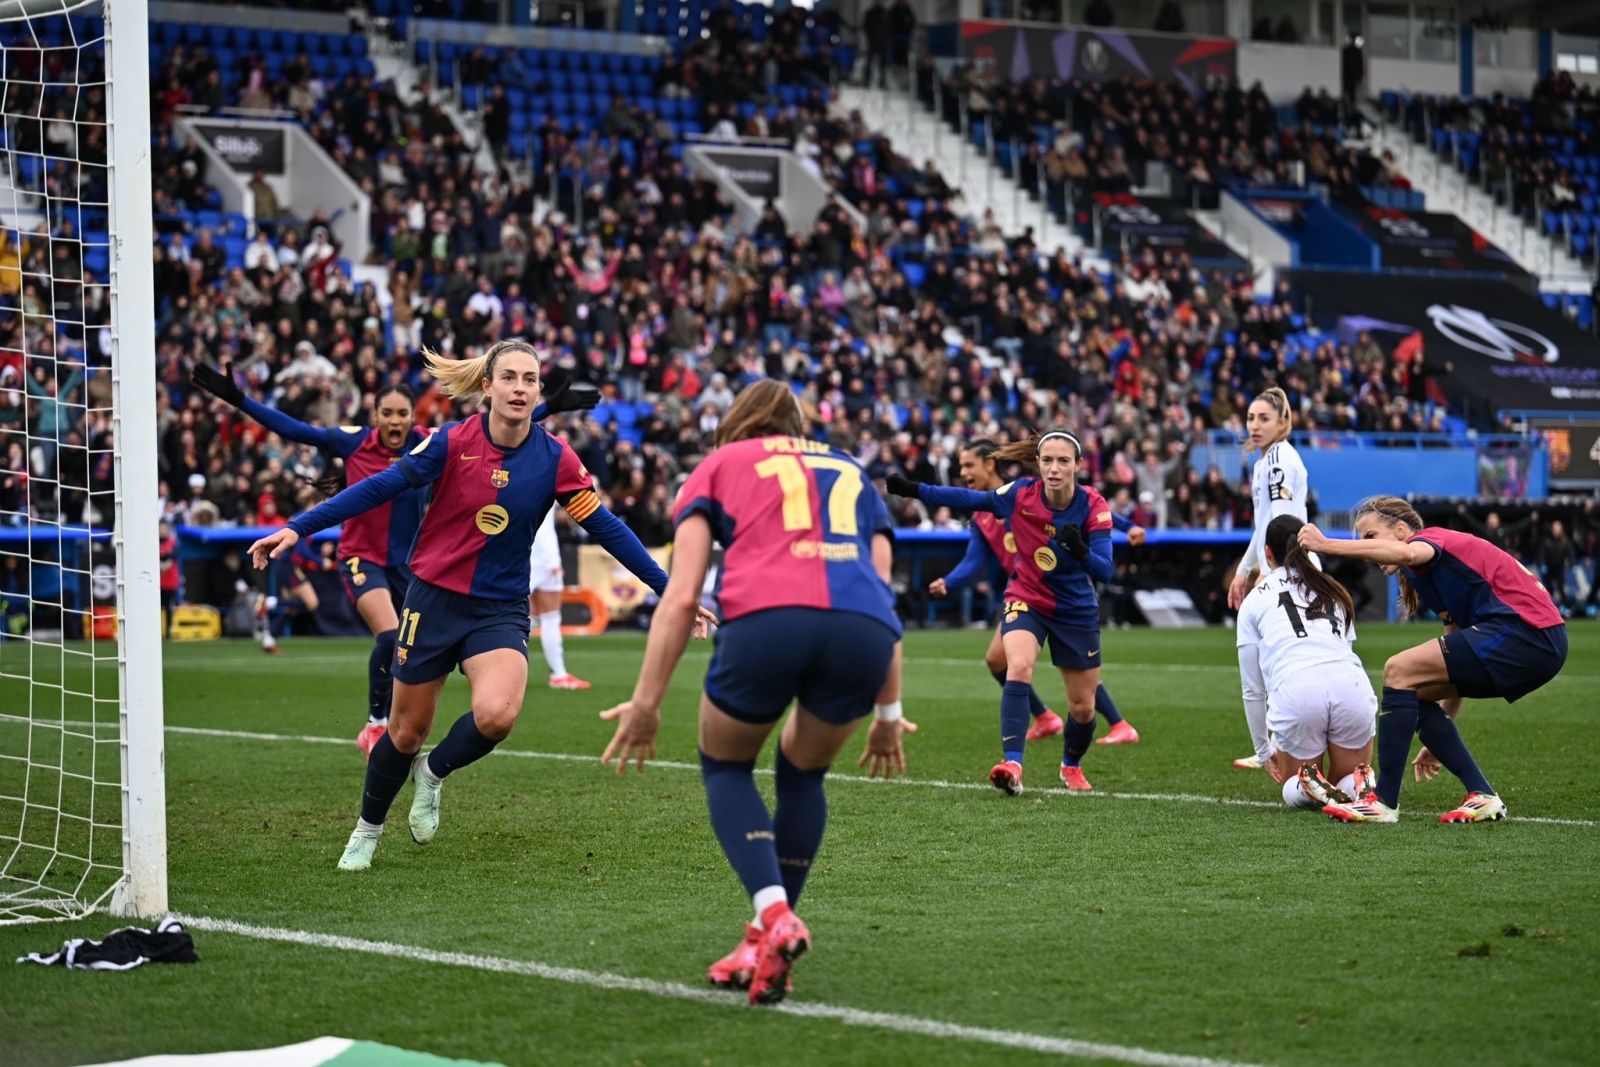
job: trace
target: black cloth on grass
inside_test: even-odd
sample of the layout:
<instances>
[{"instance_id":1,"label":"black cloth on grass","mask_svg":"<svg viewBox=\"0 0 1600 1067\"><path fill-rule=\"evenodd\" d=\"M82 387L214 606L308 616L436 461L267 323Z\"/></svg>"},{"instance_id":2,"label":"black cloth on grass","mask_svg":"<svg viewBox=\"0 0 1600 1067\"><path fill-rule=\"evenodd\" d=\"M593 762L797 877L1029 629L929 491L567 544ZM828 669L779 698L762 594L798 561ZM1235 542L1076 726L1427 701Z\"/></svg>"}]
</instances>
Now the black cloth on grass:
<instances>
[{"instance_id":1,"label":"black cloth on grass","mask_svg":"<svg viewBox=\"0 0 1600 1067\"><path fill-rule=\"evenodd\" d=\"M115 930L101 942L78 939L66 940L57 951L46 953L31 953L17 959L18 963L31 962L47 966L56 965L74 969L125 971L150 963L193 963L199 961L192 938L177 920L169 918L162 921L155 930L128 927Z\"/></svg>"}]
</instances>

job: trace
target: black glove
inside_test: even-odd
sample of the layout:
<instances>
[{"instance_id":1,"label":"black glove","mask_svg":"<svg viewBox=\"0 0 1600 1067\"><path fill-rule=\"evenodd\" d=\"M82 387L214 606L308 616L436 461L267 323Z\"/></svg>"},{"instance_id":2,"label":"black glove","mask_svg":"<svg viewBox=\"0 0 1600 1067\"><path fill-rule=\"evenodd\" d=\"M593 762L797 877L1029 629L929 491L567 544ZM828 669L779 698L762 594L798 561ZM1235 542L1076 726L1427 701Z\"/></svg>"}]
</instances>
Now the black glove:
<instances>
[{"instance_id":1,"label":"black glove","mask_svg":"<svg viewBox=\"0 0 1600 1067\"><path fill-rule=\"evenodd\" d=\"M588 382L577 382L564 370L554 367L544 375L544 384L547 390L544 396L548 416L568 411L592 410L599 404L600 390Z\"/></svg>"},{"instance_id":2,"label":"black glove","mask_svg":"<svg viewBox=\"0 0 1600 1067\"><path fill-rule=\"evenodd\" d=\"M891 495L916 499L920 499L920 493L921 483L911 480L897 473L890 473L886 479L886 490Z\"/></svg>"},{"instance_id":3,"label":"black glove","mask_svg":"<svg viewBox=\"0 0 1600 1067\"><path fill-rule=\"evenodd\" d=\"M1062 547L1076 560L1081 563L1089 556L1089 548L1083 536L1080 525L1075 522L1062 528L1058 533L1058 540Z\"/></svg>"},{"instance_id":4,"label":"black glove","mask_svg":"<svg viewBox=\"0 0 1600 1067\"><path fill-rule=\"evenodd\" d=\"M235 407L240 407L244 398L242 391L233 380L231 374L231 364L224 360L220 371L203 362L196 364L191 373L191 383L196 387Z\"/></svg>"}]
</instances>

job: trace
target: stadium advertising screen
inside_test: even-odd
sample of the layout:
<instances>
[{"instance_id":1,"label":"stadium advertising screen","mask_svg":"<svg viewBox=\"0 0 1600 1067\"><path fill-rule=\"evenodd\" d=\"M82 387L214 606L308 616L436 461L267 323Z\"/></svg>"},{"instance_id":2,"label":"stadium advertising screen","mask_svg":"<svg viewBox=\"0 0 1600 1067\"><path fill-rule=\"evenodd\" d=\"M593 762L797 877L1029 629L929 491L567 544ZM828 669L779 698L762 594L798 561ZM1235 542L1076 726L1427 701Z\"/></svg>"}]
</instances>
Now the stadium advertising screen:
<instances>
[{"instance_id":1,"label":"stadium advertising screen","mask_svg":"<svg viewBox=\"0 0 1600 1067\"><path fill-rule=\"evenodd\" d=\"M961 59L990 66L1000 77L1016 81L1036 77L1099 81L1124 77L1173 79L1195 93L1213 79L1229 79L1237 74L1237 47L1230 39L1147 34L1104 29L1058 29L1050 27L1024 27L1011 23L970 21L961 23Z\"/></svg>"},{"instance_id":2,"label":"stadium advertising screen","mask_svg":"<svg viewBox=\"0 0 1600 1067\"><path fill-rule=\"evenodd\" d=\"M1095 193L1092 205L1093 217L1087 220L1098 232L1100 246L1138 250L1146 247L1187 252L1193 259L1242 263L1239 256L1197 222L1191 214L1175 201L1140 197L1125 193Z\"/></svg>"},{"instance_id":3,"label":"stadium advertising screen","mask_svg":"<svg viewBox=\"0 0 1600 1067\"><path fill-rule=\"evenodd\" d=\"M1551 485L1559 488L1593 487L1600 486L1600 418L1588 419L1572 419L1530 418L1530 425L1545 438L1549 452Z\"/></svg>"},{"instance_id":4,"label":"stadium advertising screen","mask_svg":"<svg viewBox=\"0 0 1600 1067\"><path fill-rule=\"evenodd\" d=\"M280 176L286 172L286 156L287 134L281 130L251 126L218 125L195 123L193 128L204 137L218 155L236 172L251 173L259 169L269 175Z\"/></svg>"},{"instance_id":5,"label":"stadium advertising screen","mask_svg":"<svg viewBox=\"0 0 1600 1067\"><path fill-rule=\"evenodd\" d=\"M1360 211L1347 210L1343 213L1364 236L1379 246L1383 267L1526 274L1512 256L1496 246L1456 215L1370 206Z\"/></svg>"},{"instance_id":6,"label":"stadium advertising screen","mask_svg":"<svg viewBox=\"0 0 1600 1067\"><path fill-rule=\"evenodd\" d=\"M1386 347L1422 345L1427 361L1446 393L1503 411L1600 411L1600 343L1564 316L1547 308L1536 295L1514 283L1489 279L1355 274L1340 272L1293 271L1289 276L1308 300L1315 320L1325 327L1336 326L1342 339L1353 339L1360 330L1369 330Z\"/></svg>"}]
</instances>

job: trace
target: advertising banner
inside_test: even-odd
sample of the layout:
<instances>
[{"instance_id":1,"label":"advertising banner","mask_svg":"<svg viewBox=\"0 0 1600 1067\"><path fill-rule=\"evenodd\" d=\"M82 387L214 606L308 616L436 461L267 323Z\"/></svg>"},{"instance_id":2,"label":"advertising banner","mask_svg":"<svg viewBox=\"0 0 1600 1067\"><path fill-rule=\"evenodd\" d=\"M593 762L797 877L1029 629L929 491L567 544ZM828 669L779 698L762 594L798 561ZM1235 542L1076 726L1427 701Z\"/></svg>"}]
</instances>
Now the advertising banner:
<instances>
[{"instance_id":1,"label":"advertising banner","mask_svg":"<svg viewBox=\"0 0 1600 1067\"><path fill-rule=\"evenodd\" d=\"M1363 274L1296 270L1285 274L1308 303L1308 312L1322 326L1336 326L1341 338L1353 340L1359 330L1370 330L1384 346L1422 344L1426 363L1446 395L1468 399L1497 411L1542 411L1600 412L1600 343L1520 285L1508 280Z\"/></svg>"},{"instance_id":2,"label":"advertising banner","mask_svg":"<svg viewBox=\"0 0 1600 1067\"><path fill-rule=\"evenodd\" d=\"M759 153L720 149L704 151L704 156L723 171L725 175L745 193L758 201L776 200L780 193L780 161L778 156L771 152Z\"/></svg>"},{"instance_id":3,"label":"advertising banner","mask_svg":"<svg viewBox=\"0 0 1600 1067\"><path fill-rule=\"evenodd\" d=\"M1125 193L1095 193L1092 203L1092 221L1101 249L1107 252L1123 249L1136 252L1146 247L1160 251L1168 249L1187 252L1195 260L1221 260L1242 263L1242 259L1225 244L1199 224L1179 202L1152 198L1144 198Z\"/></svg>"},{"instance_id":4,"label":"advertising banner","mask_svg":"<svg viewBox=\"0 0 1600 1067\"><path fill-rule=\"evenodd\" d=\"M1067 28L969 20L961 24L961 59L991 68L1000 79L1016 81L1032 78L1101 81L1127 76L1179 82L1193 94L1213 79L1231 79L1237 74L1237 47L1231 39L1126 32L1107 28Z\"/></svg>"},{"instance_id":5,"label":"advertising banner","mask_svg":"<svg viewBox=\"0 0 1600 1067\"><path fill-rule=\"evenodd\" d=\"M250 174L259 169L272 176L282 176L286 171L286 156L287 134L283 130L258 126L239 126L197 122L192 124L195 131L201 134L233 171Z\"/></svg>"},{"instance_id":6,"label":"advertising banner","mask_svg":"<svg viewBox=\"0 0 1600 1067\"><path fill-rule=\"evenodd\" d=\"M1488 272L1527 275L1510 254L1498 248L1456 215L1370 206L1361 210L1344 210L1343 214L1369 239L1379 245L1381 266L1386 267L1454 271Z\"/></svg>"}]
</instances>

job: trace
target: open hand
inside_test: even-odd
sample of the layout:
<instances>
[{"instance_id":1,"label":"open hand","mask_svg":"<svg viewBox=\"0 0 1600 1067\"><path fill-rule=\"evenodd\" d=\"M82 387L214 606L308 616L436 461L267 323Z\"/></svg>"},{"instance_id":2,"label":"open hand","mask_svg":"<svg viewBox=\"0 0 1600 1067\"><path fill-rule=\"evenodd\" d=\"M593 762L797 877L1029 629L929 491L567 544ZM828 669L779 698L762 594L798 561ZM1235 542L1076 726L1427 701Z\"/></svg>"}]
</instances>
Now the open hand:
<instances>
[{"instance_id":1,"label":"open hand","mask_svg":"<svg viewBox=\"0 0 1600 1067\"><path fill-rule=\"evenodd\" d=\"M697 606L692 635L695 640L707 640L711 627L719 625L719 620L713 612L703 606Z\"/></svg>"},{"instance_id":2,"label":"open hand","mask_svg":"<svg viewBox=\"0 0 1600 1067\"><path fill-rule=\"evenodd\" d=\"M292 550L299 540L299 535L292 529L284 527L267 536L256 541L250 546L249 551L255 569L261 570L266 568L270 560L278 559L286 552Z\"/></svg>"},{"instance_id":3,"label":"open hand","mask_svg":"<svg viewBox=\"0 0 1600 1067\"><path fill-rule=\"evenodd\" d=\"M659 709L641 707L630 700L600 713L601 720L617 722L616 732L602 755L602 764L608 766L615 757L617 761L616 772L619 776L624 774L629 760L634 758L638 772L644 772L646 759L656 757L655 739L660 725Z\"/></svg>"},{"instance_id":4,"label":"open hand","mask_svg":"<svg viewBox=\"0 0 1600 1067\"><path fill-rule=\"evenodd\" d=\"M1413 761L1414 781L1433 780L1443 768L1440 762L1425 746L1419 750Z\"/></svg>"},{"instance_id":5,"label":"open hand","mask_svg":"<svg viewBox=\"0 0 1600 1067\"><path fill-rule=\"evenodd\" d=\"M891 779L895 773L905 774L905 760L902 742L904 734L916 732L918 728L915 723L903 718L890 722L874 720L868 730L865 748L858 762L858 766L869 766L869 778L875 778L881 769L885 780Z\"/></svg>"}]
</instances>

